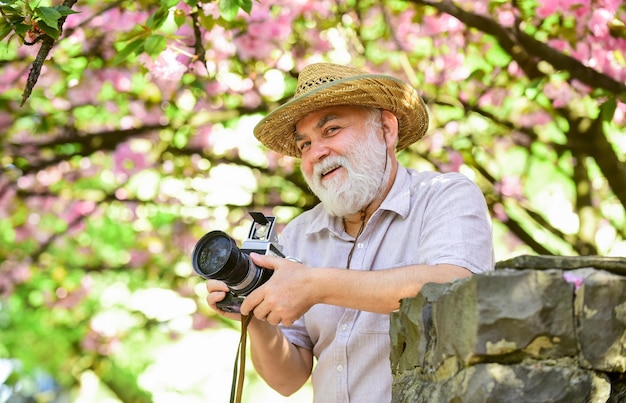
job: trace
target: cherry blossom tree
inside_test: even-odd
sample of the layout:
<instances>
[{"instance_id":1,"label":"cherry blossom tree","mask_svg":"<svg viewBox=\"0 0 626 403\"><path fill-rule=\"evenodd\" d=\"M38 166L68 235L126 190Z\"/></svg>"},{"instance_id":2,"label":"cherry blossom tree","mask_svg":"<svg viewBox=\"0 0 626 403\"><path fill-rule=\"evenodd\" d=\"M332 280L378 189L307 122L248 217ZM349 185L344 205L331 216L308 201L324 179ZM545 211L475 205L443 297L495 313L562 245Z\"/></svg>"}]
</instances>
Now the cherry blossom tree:
<instances>
[{"instance_id":1,"label":"cherry blossom tree","mask_svg":"<svg viewBox=\"0 0 626 403\"><path fill-rule=\"evenodd\" d=\"M498 260L521 254L603 255L622 256L626 253L626 6L620 0L487 0L245 1L57 1L1 0L0 5L0 329L0 357L20 361L9 384L16 394L18 381L44 369L64 391L75 389L86 370L95 373L122 401L150 401L150 392L138 382L153 358L151 351L190 332L237 325L213 316L204 304L201 281L191 273L190 254L195 242L210 229L222 229L243 241L250 222L247 211L276 215L281 225L317 203L299 174L298 161L266 150L253 137L252 128L265 113L292 96L298 72L310 62L331 61L397 76L416 86L430 108L431 126L427 138L398 154L403 164L420 169L461 172L472 178L484 191L493 218ZM174 291L179 300L193 302L194 309L183 310L187 325L133 302L145 290Z\"/></svg>"}]
</instances>

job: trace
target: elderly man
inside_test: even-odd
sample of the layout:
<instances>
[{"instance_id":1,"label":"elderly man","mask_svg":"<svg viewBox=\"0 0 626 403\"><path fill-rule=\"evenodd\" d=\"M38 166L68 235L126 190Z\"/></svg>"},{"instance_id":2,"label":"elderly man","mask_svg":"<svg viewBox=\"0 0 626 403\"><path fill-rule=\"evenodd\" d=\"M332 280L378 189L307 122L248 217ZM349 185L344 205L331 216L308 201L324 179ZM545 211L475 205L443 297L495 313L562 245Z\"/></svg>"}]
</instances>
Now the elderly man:
<instances>
[{"instance_id":1,"label":"elderly man","mask_svg":"<svg viewBox=\"0 0 626 403\"><path fill-rule=\"evenodd\" d=\"M413 87L393 77L365 72L345 66L322 63L309 66L300 73L295 97L272 112L255 127L254 134L265 146L283 154L301 158L301 172L321 203L286 225L280 239L285 255L298 257L302 263L265 255L252 254L251 259L259 266L274 270L272 278L245 298L240 313L253 316L248 327L253 362L257 371L272 388L286 396L295 392L312 376L315 402L387 402L391 400L392 375L389 360L389 313L398 308L401 299L415 296L425 283L450 281L494 269L491 225L483 195L472 181L458 173L419 172L400 166L395 153L423 137L428 126L428 115L423 102ZM215 310L236 320L238 316L220 311L216 306L228 290L224 282L207 280L208 303Z\"/></svg>"}]
</instances>

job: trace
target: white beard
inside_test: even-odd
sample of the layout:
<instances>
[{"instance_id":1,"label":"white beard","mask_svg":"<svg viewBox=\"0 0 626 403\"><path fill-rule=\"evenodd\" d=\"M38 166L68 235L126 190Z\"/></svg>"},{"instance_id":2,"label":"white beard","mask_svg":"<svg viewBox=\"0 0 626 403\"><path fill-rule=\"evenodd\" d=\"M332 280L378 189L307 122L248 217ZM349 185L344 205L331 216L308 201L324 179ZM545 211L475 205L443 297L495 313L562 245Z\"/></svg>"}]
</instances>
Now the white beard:
<instances>
[{"instance_id":1,"label":"white beard","mask_svg":"<svg viewBox=\"0 0 626 403\"><path fill-rule=\"evenodd\" d=\"M303 176L313 192L319 198L327 212L331 215L341 217L359 212L364 211L379 193L384 180L389 177L389 171L387 165L387 150L385 142L378 139L375 132L382 126L377 122L369 125L365 137L355 141L347 147L351 150L346 156L328 156L314 166L312 177ZM343 167L343 172L337 172L334 177L323 181L321 174L339 166Z\"/></svg>"}]
</instances>

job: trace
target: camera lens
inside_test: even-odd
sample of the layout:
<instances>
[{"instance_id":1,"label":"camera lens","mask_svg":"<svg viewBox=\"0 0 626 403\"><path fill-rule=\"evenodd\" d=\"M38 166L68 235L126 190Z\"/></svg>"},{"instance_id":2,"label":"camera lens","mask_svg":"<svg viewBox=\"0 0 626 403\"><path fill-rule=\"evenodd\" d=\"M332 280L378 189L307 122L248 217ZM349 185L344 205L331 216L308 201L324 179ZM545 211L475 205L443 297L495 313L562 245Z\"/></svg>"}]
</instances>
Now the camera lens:
<instances>
[{"instance_id":1,"label":"camera lens","mask_svg":"<svg viewBox=\"0 0 626 403\"><path fill-rule=\"evenodd\" d=\"M247 259L243 258L233 239L226 234L220 231L214 231L207 234L201 238L194 249L192 261L195 271L205 278L215 279L224 281L232 277L237 277L236 272L241 272L244 277L248 269L248 264ZM239 267L243 264L246 267Z\"/></svg>"},{"instance_id":2,"label":"camera lens","mask_svg":"<svg viewBox=\"0 0 626 403\"><path fill-rule=\"evenodd\" d=\"M246 295L254 289L265 282L273 273L269 270L256 267L251 261L248 255L239 250L234 240L223 231L212 231L203 236L195 246L192 256L192 265L196 273L206 279L214 279L224 281L234 293L240 295Z\"/></svg>"}]
</instances>

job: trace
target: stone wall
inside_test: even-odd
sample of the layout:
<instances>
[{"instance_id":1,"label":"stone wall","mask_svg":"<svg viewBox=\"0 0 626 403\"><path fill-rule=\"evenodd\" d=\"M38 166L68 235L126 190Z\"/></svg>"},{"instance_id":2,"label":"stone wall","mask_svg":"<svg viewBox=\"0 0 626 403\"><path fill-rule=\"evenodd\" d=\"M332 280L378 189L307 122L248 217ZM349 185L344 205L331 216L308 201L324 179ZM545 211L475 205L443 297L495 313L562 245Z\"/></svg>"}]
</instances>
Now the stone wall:
<instances>
[{"instance_id":1,"label":"stone wall","mask_svg":"<svg viewBox=\"0 0 626 403\"><path fill-rule=\"evenodd\" d=\"M523 256L513 260L499 263L495 272L471 277L448 284L427 284L418 296L402 301L400 309L391 315L391 362L394 379L393 402L552 402L626 402L626 258Z\"/></svg>"}]
</instances>

